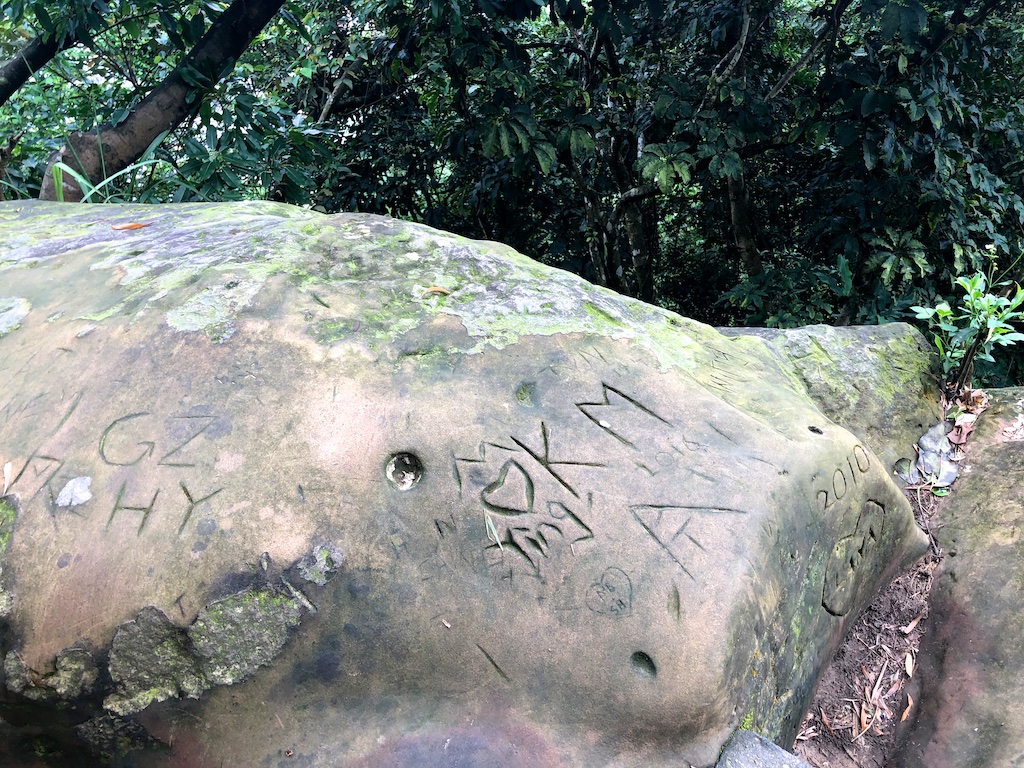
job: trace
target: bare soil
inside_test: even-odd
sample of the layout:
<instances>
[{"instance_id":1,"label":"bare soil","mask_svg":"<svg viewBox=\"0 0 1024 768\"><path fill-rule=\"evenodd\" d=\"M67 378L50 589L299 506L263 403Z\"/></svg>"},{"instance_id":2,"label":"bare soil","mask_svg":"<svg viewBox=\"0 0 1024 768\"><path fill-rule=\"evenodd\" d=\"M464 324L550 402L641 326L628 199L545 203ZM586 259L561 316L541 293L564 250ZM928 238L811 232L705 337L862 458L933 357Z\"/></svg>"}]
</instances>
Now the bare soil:
<instances>
[{"instance_id":1,"label":"bare soil","mask_svg":"<svg viewBox=\"0 0 1024 768\"><path fill-rule=\"evenodd\" d=\"M932 546L930 554L892 581L858 619L821 679L814 700L801 728L794 750L799 757L815 768L886 768L899 747L900 724L911 719L916 705L913 681L919 644L928 626L929 600L933 574L943 556L931 532L938 524L935 515L939 500L929 489L908 487L906 492L919 525L928 533Z\"/></svg>"}]
</instances>

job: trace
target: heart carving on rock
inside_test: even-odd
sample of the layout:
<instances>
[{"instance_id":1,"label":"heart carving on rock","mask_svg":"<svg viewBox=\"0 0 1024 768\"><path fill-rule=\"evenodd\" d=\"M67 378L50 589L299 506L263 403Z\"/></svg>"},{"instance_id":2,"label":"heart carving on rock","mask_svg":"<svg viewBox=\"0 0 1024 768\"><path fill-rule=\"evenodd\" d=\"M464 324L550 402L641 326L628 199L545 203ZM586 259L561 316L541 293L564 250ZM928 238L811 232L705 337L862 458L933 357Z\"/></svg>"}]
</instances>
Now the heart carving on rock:
<instances>
[{"instance_id":1,"label":"heart carving on rock","mask_svg":"<svg viewBox=\"0 0 1024 768\"><path fill-rule=\"evenodd\" d=\"M485 487L481 493L481 499L486 508L497 514L515 516L533 513L534 501L534 483L526 471L516 460L508 460L500 469L497 479Z\"/></svg>"},{"instance_id":2,"label":"heart carving on rock","mask_svg":"<svg viewBox=\"0 0 1024 768\"><path fill-rule=\"evenodd\" d=\"M587 594L587 605L590 610L601 615L608 615L618 618L628 616L632 613L632 586L628 575L620 569L615 567L608 567L602 574L599 580L591 584Z\"/></svg>"}]
</instances>

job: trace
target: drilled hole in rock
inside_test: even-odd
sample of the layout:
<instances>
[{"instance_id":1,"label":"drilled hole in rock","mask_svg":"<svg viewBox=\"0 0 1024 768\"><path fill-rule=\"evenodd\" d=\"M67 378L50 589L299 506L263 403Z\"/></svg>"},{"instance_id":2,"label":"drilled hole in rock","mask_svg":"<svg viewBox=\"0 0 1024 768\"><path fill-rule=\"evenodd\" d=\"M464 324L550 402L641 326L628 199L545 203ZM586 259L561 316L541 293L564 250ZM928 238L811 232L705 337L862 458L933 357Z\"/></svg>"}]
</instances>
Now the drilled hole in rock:
<instances>
[{"instance_id":1,"label":"drilled hole in rock","mask_svg":"<svg viewBox=\"0 0 1024 768\"><path fill-rule=\"evenodd\" d=\"M423 466L419 458L410 453L396 453L391 456L386 466L385 473L388 480L396 489L403 491L410 490L421 480L423 472Z\"/></svg>"},{"instance_id":2,"label":"drilled hole in rock","mask_svg":"<svg viewBox=\"0 0 1024 768\"><path fill-rule=\"evenodd\" d=\"M644 677L655 678L657 674L656 666L652 658L647 653L640 651L632 653L631 660L631 664L635 672Z\"/></svg>"},{"instance_id":3,"label":"drilled hole in rock","mask_svg":"<svg viewBox=\"0 0 1024 768\"><path fill-rule=\"evenodd\" d=\"M823 430L816 426L809 426L808 428L812 433L820 435L823 434Z\"/></svg>"}]
</instances>

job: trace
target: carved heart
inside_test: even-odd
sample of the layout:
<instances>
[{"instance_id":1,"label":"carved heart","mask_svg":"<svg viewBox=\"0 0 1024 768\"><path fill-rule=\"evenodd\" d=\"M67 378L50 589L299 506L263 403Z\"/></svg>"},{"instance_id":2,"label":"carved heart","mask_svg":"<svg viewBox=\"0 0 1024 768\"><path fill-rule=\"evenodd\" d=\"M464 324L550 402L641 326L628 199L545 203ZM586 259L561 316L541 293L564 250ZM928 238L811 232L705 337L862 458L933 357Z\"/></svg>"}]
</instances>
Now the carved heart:
<instances>
[{"instance_id":1,"label":"carved heart","mask_svg":"<svg viewBox=\"0 0 1024 768\"><path fill-rule=\"evenodd\" d=\"M497 514L515 516L533 513L534 502L534 486L531 478L519 463L509 459L500 469L497 479L485 487L481 494L481 500L487 509Z\"/></svg>"},{"instance_id":2,"label":"carved heart","mask_svg":"<svg viewBox=\"0 0 1024 768\"><path fill-rule=\"evenodd\" d=\"M609 567L603 573L600 580L591 584L587 596L587 606L593 612L618 618L631 615L632 609L632 586L628 575L620 569L615 567Z\"/></svg>"}]
</instances>

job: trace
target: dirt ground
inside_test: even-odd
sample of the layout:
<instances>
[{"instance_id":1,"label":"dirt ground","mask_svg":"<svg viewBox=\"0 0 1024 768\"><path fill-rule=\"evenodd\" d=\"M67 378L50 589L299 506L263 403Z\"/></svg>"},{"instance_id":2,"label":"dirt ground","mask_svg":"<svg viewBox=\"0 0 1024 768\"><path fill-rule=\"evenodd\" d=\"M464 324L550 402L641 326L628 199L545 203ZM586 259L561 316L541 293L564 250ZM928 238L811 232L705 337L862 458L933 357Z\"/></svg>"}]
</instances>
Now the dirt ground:
<instances>
[{"instance_id":1,"label":"dirt ground","mask_svg":"<svg viewBox=\"0 0 1024 768\"><path fill-rule=\"evenodd\" d=\"M901 722L910 719L915 707L913 678L920 641L928 627L929 597L933 573L943 557L931 532L938 523L934 516L939 499L926 488L908 488L906 492L919 524L928 534L933 546L930 554L916 565L893 580L857 621L822 678L810 710L804 721L794 749L798 756L815 768L885 768L898 747L898 730Z\"/></svg>"}]
</instances>

